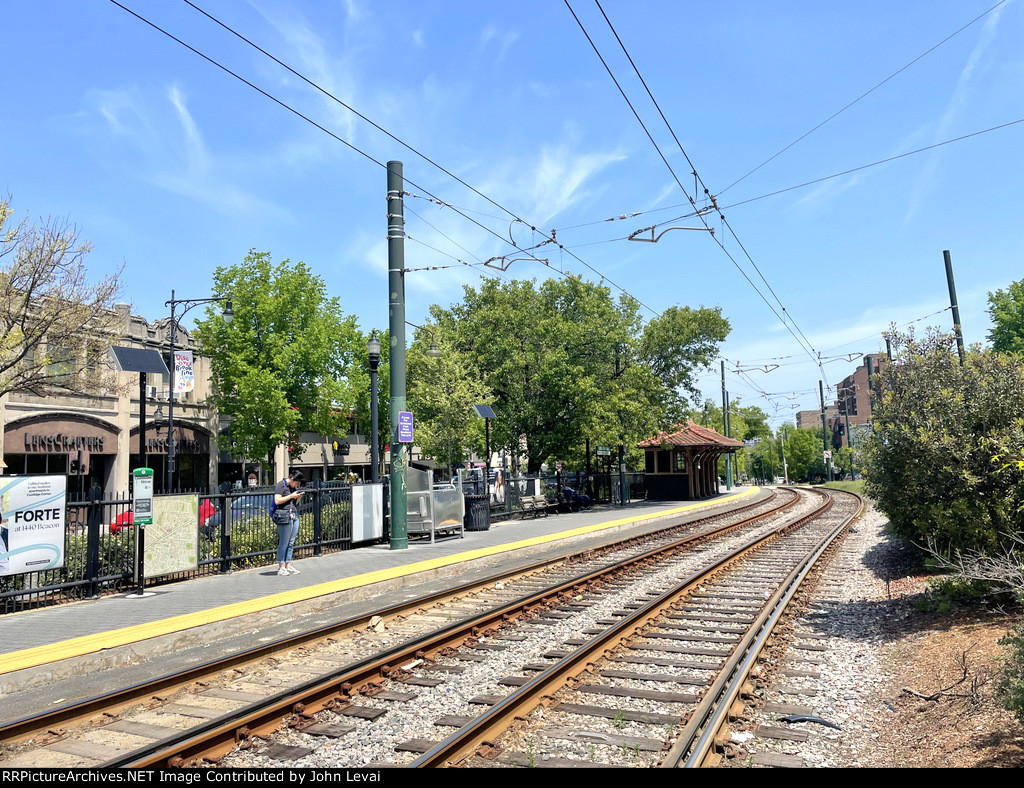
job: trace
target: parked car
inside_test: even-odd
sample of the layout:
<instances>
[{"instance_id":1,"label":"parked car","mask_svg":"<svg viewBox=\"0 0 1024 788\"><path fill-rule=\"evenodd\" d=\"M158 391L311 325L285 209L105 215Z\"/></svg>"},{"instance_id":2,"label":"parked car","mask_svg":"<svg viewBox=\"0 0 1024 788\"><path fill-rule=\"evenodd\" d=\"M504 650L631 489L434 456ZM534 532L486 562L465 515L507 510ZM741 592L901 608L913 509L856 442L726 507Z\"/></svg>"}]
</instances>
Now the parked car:
<instances>
[{"instance_id":1,"label":"parked car","mask_svg":"<svg viewBox=\"0 0 1024 788\"><path fill-rule=\"evenodd\" d=\"M119 534L134 526L133 510L128 510L118 515L110 527L111 534Z\"/></svg>"},{"instance_id":2,"label":"parked car","mask_svg":"<svg viewBox=\"0 0 1024 788\"><path fill-rule=\"evenodd\" d=\"M232 523L239 523L269 514L273 494L259 495L246 495L233 499L231 506Z\"/></svg>"}]
</instances>

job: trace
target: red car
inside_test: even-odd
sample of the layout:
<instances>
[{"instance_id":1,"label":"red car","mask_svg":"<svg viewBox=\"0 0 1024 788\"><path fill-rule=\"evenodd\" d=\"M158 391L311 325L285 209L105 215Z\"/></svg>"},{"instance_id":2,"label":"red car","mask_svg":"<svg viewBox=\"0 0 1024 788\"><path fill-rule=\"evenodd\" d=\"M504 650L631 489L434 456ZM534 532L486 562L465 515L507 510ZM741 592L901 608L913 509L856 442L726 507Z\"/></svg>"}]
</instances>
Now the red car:
<instances>
[{"instance_id":1,"label":"red car","mask_svg":"<svg viewBox=\"0 0 1024 788\"><path fill-rule=\"evenodd\" d=\"M133 526L133 512L129 510L118 515L110 528L111 534L118 534L127 529Z\"/></svg>"}]
</instances>

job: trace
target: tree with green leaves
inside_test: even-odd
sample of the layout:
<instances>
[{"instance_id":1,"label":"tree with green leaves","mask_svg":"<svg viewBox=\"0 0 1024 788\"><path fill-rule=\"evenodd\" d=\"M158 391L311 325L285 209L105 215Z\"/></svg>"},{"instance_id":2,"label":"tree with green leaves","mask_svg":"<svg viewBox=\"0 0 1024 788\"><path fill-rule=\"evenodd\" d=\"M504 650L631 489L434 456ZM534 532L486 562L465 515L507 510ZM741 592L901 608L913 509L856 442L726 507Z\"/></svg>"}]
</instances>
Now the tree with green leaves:
<instances>
[{"instance_id":1,"label":"tree with green leaves","mask_svg":"<svg viewBox=\"0 0 1024 788\"><path fill-rule=\"evenodd\" d=\"M1001 289L989 294L989 313L993 322L993 327L989 334L993 349L998 352L1013 352L1024 355L1024 279L1011 283L1005 291Z\"/></svg>"},{"instance_id":2,"label":"tree with green leaves","mask_svg":"<svg viewBox=\"0 0 1024 788\"><path fill-rule=\"evenodd\" d=\"M874 433L869 442L866 490L888 517L897 534L949 557L967 551L993 552L1003 548L1024 530L1024 468L1015 462L1024 448L1024 357L972 348L961 365L950 336L932 331L923 339L897 334L891 336L895 359L875 380L882 395L874 402Z\"/></svg>"},{"instance_id":3,"label":"tree with green leaves","mask_svg":"<svg viewBox=\"0 0 1024 788\"><path fill-rule=\"evenodd\" d=\"M432 311L439 333L449 339L456 352L466 354L494 396L494 445L526 456L528 472L536 473L545 461L577 455L588 437L595 442L613 445L623 441L629 446L682 419L688 397L695 393L695 371L712 362L730 327L718 309L673 308L643 325L636 300L626 297L614 301L608 287L570 276L543 282L487 280L477 289L466 286L462 302L447 310L435 306Z\"/></svg>"},{"instance_id":4,"label":"tree with green leaves","mask_svg":"<svg viewBox=\"0 0 1024 788\"><path fill-rule=\"evenodd\" d=\"M357 329L355 319L344 315L338 298L328 298L323 281L304 264L284 260L274 265L269 254L252 250L241 264L219 268L214 272L213 292L233 298L234 320L227 324L212 306L198 323L196 333L204 354L211 358L212 404L231 421L229 431L235 457L272 457L276 447L284 440L294 455L303 448L298 437L305 431L330 436L343 431L347 415L354 409L362 379L350 380L350 374L358 371L358 362L365 364L365 338Z\"/></svg>"},{"instance_id":5,"label":"tree with green leaves","mask_svg":"<svg viewBox=\"0 0 1024 788\"><path fill-rule=\"evenodd\" d=\"M108 346L127 327L119 326L113 303L121 289L118 272L90 284L84 262L92 246L80 238L78 230L64 221L51 219L35 226L26 217L16 222L9 198L0 198L0 396L15 390L40 395L110 393L115 377L99 373L112 369Z\"/></svg>"},{"instance_id":6,"label":"tree with green leaves","mask_svg":"<svg viewBox=\"0 0 1024 788\"><path fill-rule=\"evenodd\" d=\"M779 432L785 434L784 440L775 438L779 445L779 450L776 455L781 465L781 449L784 442L785 450L786 466L791 481L808 482L822 478L826 475L823 453L821 428L814 429L800 428L788 424L781 426Z\"/></svg>"},{"instance_id":7,"label":"tree with green leaves","mask_svg":"<svg viewBox=\"0 0 1024 788\"><path fill-rule=\"evenodd\" d=\"M440 337L437 342L441 355L436 357L427 356L424 341L414 342L407 352L408 383L407 388L408 404L416 419L416 442L424 454L445 466L454 474L456 468L468 459L470 452L476 451L483 455L485 450L484 424L472 407L476 404L490 404L492 400L491 392L481 379L479 372L472 367L470 356L456 352L450 341ZM430 333L428 329L417 334Z\"/></svg>"}]
</instances>

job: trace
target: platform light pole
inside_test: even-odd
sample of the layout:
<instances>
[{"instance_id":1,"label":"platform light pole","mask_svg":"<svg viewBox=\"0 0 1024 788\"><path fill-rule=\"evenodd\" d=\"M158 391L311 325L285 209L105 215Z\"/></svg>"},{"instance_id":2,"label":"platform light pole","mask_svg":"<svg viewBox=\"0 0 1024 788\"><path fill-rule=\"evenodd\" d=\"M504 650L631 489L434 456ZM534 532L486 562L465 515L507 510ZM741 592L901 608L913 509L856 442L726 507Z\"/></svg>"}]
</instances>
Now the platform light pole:
<instances>
[{"instance_id":1,"label":"platform light pole","mask_svg":"<svg viewBox=\"0 0 1024 788\"><path fill-rule=\"evenodd\" d=\"M232 299L227 296L199 299L175 299L175 290L171 290L171 298L164 305L170 307L170 335L169 339L170 351L170 377L166 474L166 487L165 492L170 493L173 488L173 475L175 458L174 433L175 371L176 367L174 355L175 351L176 327L175 310L178 305L185 305L180 314L181 318L191 309L199 304L225 302L222 317L226 323L230 324L233 319Z\"/></svg>"},{"instance_id":2,"label":"platform light pole","mask_svg":"<svg viewBox=\"0 0 1024 788\"><path fill-rule=\"evenodd\" d=\"M379 423L378 412L378 385L377 376L380 359L381 344L374 329L367 343L370 371L370 397L371 419L371 482L375 484L379 482L379 444L378 427Z\"/></svg>"}]
</instances>

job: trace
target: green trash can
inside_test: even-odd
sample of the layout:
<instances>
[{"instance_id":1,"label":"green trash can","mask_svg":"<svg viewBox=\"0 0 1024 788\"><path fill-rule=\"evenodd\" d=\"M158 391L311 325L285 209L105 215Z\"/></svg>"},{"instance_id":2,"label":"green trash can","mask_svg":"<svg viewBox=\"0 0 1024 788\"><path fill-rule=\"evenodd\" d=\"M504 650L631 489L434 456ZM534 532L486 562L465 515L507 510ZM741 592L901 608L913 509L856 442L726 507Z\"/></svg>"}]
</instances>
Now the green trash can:
<instances>
[{"instance_id":1,"label":"green trash can","mask_svg":"<svg viewBox=\"0 0 1024 788\"><path fill-rule=\"evenodd\" d=\"M485 495L465 495L466 510L464 522L464 527L466 531L485 531L489 529L490 523L490 509L489 496Z\"/></svg>"}]
</instances>

